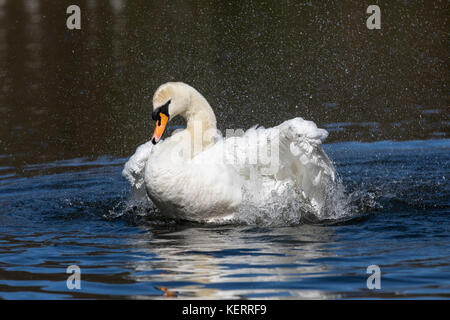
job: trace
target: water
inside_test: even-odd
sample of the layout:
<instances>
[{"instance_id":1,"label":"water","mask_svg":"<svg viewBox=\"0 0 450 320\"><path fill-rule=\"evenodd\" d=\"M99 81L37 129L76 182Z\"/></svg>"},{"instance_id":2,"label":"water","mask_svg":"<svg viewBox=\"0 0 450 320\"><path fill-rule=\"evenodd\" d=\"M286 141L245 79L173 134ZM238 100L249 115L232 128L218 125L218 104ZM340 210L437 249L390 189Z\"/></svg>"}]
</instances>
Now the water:
<instances>
[{"instance_id":1,"label":"water","mask_svg":"<svg viewBox=\"0 0 450 320\"><path fill-rule=\"evenodd\" d=\"M165 294L160 288L167 288L181 298L444 298L450 297L450 235L449 230L450 188L448 183L450 168L450 139L407 142L339 143L325 145L358 209L354 216L342 220L273 227L262 224L203 225L163 219L151 211L144 213L126 207L130 186L120 175L125 158L100 158L95 160L77 159L25 166L20 171L5 167L1 169L0 192L1 213L0 218L0 298L161 298ZM67 290L65 269L74 263L82 268L82 290ZM380 266L382 273L382 289L373 291L366 288L366 268L373 264Z\"/></svg>"},{"instance_id":2,"label":"water","mask_svg":"<svg viewBox=\"0 0 450 320\"><path fill-rule=\"evenodd\" d=\"M65 4L35 0L0 0L0 298L56 299L63 298L255 298L450 298L450 220L450 152L448 105L448 2L382 2L382 30L370 31L365 28L366 6L358 1L338 2L293 1L268 4L252 2L159 2L78 0L83 13L82 30L70 31L65 28ZM299 115L330 131L325 150L335 164L353 208L352 215L336 220L291 222L282 219L225 225L207 225L171 220L129 202L129 185L121 176L122 167L137 146L148 140L153 128L150 111L152 95L157 86L169 80L183 80L202 92L214 108L220 128L246 129L258 123L268 127ZM74 263L82 268L82 290L68 290L66 268ZM381 290L366 289L367 267L374 264L381 267Z\"/></svg>"}]
</instances>

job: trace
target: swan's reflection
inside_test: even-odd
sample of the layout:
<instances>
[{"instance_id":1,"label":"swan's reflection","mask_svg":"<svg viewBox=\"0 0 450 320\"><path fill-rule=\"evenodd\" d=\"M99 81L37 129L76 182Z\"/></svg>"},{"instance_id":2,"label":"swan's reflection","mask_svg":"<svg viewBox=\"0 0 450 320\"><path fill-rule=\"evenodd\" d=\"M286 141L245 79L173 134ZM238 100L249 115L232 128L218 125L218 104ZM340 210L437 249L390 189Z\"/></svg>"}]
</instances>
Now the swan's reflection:
<instances>
[{"instance_id":1,"label":"swan's reflection","mask_svg":"<svg viewBox=\"0 0 450 320\"><path fill-rule=\"evenodd\" d=\"M332 249L327 249L325 244L333 241L336 237L330 227L306 225L303 226L267 229L244 227L187 227L173 232L161 234L152 234L152 239L146 238L135 239L133 246L143 249L151 254L156 254L157 258L150 261L141 261L133 265L135 280L156 283L173 291L177 291L180 298L209 298L216 299L282 297L319 299L330 298L331 293L317 290L311 290L301 283L306 277L319 277L328 270L327 265L310 262L313 259L336 256ZM155 270L161 271L155 275Z\"/></svg>"}]
</instances>

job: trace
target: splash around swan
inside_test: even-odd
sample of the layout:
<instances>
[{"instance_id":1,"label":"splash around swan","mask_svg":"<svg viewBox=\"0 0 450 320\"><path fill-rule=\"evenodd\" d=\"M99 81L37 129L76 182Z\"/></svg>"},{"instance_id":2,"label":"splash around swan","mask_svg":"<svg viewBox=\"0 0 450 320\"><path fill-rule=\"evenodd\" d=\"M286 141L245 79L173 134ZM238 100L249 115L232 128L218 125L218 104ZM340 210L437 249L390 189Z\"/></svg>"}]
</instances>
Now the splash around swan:
<instances>
[{"instance_id":1,"label":"splash around swan","mask_svg":"<svg viewBox=\"0 0 450 320\"><path fill-rule=\"evenodd\" d=\"M135 153L124 166L123 175L131 184L134 199L153 202L160 212L169 217L199 222L211 222L216 223L242 221L252 224L262 219L276 220L281 217L293 223L307 216L317 219L336 219L347 213L346 204L343 188L336 174L334 166L320 145L328 134L325 130L318 128L315 123L299 118L288 120L273 128L253 127L239 135L234 131L224 137L217 131L215 115L205 98L195 89L183 83L170 82L160 86L155 93L153 100L153 117L157 124L152 140L138 147ZM177 115L184 117L187 123L187 129L177 131L165 140L161 139L167 123Z\"/></svg>"}]
</instances>

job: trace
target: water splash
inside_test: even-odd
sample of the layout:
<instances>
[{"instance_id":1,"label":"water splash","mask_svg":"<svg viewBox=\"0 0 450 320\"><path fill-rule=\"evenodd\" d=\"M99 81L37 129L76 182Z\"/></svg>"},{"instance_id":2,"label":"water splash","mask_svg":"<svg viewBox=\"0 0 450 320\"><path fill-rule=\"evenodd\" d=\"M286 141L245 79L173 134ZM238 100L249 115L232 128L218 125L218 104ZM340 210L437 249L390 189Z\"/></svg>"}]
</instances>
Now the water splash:
<instances>
[{"instance_id":1,"label":"water splash","mask_svg":"<svg viewBox=\"0 0 450 320\"><path fill-rule=\"evenodd\" d=\"M283 187L285 191L281 194L274 191L269 199L264 202L259 202L255 195L247 189L243 188L243 201L238 211L232 215L208 220L202 223L213 225L249 225L279 227L300 225L305 224L336 223L352 220L381 207L377 201L378 195L367 191L359 190L347 193L339 177L336 182L327 186L327 196L323 210L318 214L317 209L304 199L301 189L294 186L292 182L284 182ZM119 211L111 210L111 217L123 219L134 225L172 225L184 220L165 216L151 201L141 188L133 188L129 199Z\"/></svg>"}]
</instances>

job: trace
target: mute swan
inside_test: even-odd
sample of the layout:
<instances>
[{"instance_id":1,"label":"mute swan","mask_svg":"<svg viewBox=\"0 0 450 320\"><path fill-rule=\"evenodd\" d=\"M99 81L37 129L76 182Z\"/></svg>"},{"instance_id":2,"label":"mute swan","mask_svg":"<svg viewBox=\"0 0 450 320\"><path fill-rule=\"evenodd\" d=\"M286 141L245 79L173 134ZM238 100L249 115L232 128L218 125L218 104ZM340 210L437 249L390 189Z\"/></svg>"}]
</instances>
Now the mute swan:
<instances>
[{"instance_id":1,"label":"mute swan","mask_svg":"<svg viewBox=\"0 0 450 320\"><path fill-rule=\"evenodd\" d=\"M320 144L328 135L327 131L318 128L313 122L297 118L286 121L276 127L266 129L254 127L246 131L244 135L222 138L216 128L216 118L212 109L207 101L196 89L182 82L169 82L160 86L154 94L152 118L156 121L155 131L150 141L138 148L136 152L125 165L123 175L131 184L135 194L141 197L149 197L162 213L174 217L196 221L213 221L231 219L244 208L262 208L272 206L275 211L285 195L293 194L296 201L302 204L301 208L320 217L325 217L329 208L330 194L333 185L336 181L335 169ZM168 122L180 114L187 122L186 129L175 132L165 140L160 140Z\"/></svg>"}]
</instances>

